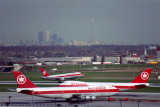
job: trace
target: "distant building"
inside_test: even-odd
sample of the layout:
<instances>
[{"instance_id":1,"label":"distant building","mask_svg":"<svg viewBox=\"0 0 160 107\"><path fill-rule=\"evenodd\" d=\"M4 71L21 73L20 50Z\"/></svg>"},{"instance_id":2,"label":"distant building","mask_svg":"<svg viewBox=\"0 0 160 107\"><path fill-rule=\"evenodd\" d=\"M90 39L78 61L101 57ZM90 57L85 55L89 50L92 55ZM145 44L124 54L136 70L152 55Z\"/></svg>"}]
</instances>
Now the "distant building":
<instances>
[{"instance_id":1,"label":"distant building","mask_svg":"<svg viewBox=\"0 0 160 107\"><path fill-rule=\"evenodd\" d=\"M41 46L43 44L44 40L43 36L43 32L38 32L38 42Z\"/></svg>"},{"instance_id":2,"label":"distant building","mask_svg":"<svg viewBox=\"0 0 160 107\"><path fill-rule=\"evenodd\" d=\"M101 42L97 41L91 42L92 41L87 42L83 41L79 41L73 40L75 41L68 42L67 45L72 46L72 45L77 46L85 46L98 45L106 45L106 42Z\"/></svg>"},{"instance_id":3,"label":"distant building","mask_svg":"<svg viewBox=\"0 0 160 107\"><path fill-rule=\"evenodd\" d=\"M52 45L62 45L63 43L63 39L59 36L56 34L55 34L51 36L51 40L50 41Z\"/></svg>"},{"instance_id":4,"label":"distant building","mask_svg":"<svg viewBox=\"0 0 160 107\"><path fill-rule=\"evenodd\" d=\"M55 33L52 37L53 40L56 41L57 41L58 37L57 33L56 35Z\"/></svg>"},{"instance_id":5,"label":"distant building","mask_svg":"<svg viewBox=\"0 0 160 107\"><path fill-rule=\"evenodd\" d=\"M87 62L91 62L91 59L94 59L91 57L56 57L52 58L44 58L34 59L34 61L42 63L48 65L64 64L65 64L69 65L67 64L71 65L69 64L74 64L86 62L87 64Z\"/></svg>"},{"instance_id":6,"label":"distant building","mask_svg":"<svg viewBox=\"0 0 160 107\"><path fill-rule=\"evenodd\" d=\"M45 37L46 43L49 43L50 39L50 31L48 30L47 29Z\"/></svg>"},{"instance_id":7,"label":"distant building","mask_svg":"<svg viewBox=\"0 0 160 107\"><path fill-rule=\"evenodd\" d=\"M101 57L97 56L96 58L98 59L95 61L100 62L102 62L102 64L111 64L120 63L120 57L107 57L103 56Z\"/></svg>"},{"instance_id":8,"label":"distant building","mask_svg":"<svg viewBox=\"0 0 160 107\"><path fill-rule=\"evenodd\" d=\"M157 47L157 60L159 60L160 62L160 47Z\"/></svg>"},{"instance_id":9,"label":"distant building","mask_svg":"<svg viewBox=\"0 0 160 107\"><path fill-rule=\"evenodd\" d=\"M140 57L122 57L121 60L121 64L130 64L139 63L143 63L144 61L145 60L140 60Z\"/></svg>"},{"instance_id":10,"label":"distant building","mask_svg":"<svg viewBox=\"0 0 160 107\"><path fill-rule=\"evenodd\" d=\"M135 58L140 56L135 53L134 53L130 56L132 57L136 57Z\"/></svg>"},{"instance_id":11,"label":"distant building","mask_svg":"<svg viewBox=\"0 0 160 107\"><path fill-rule=\"evenodd\" d=\"M156 50L158 48L154 45L149 45L149 49L152 50Z\"/></svg>"}]
</instances>

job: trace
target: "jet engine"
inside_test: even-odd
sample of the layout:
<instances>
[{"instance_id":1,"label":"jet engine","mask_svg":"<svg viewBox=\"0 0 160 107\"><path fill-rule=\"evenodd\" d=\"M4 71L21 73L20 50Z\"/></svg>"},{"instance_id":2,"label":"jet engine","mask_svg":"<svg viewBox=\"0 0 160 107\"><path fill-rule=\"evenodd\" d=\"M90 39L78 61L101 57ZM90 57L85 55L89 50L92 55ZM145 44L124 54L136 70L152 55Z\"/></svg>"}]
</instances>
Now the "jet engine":
<instances>
[{"instance_id":1,"label":"jet engine","mask_svg":"<svg viewBox=\"0 0 160 107\"><path fill-rule=\"evenodd\" d=\"M96 98L96 96L88 95L84 95L86 96L81 96L80 99L83 100L95 100Z\"/></svg>"},{"instance_id":2,"label":"jet engine","mask_svg":"<svg viewBox=\"0 0 160 107\"><path fill-rule=\"evenodd\" d=\"M66 79L63 77L62 76L61 81L64 81Z\"/></svg>"}]
</instances>

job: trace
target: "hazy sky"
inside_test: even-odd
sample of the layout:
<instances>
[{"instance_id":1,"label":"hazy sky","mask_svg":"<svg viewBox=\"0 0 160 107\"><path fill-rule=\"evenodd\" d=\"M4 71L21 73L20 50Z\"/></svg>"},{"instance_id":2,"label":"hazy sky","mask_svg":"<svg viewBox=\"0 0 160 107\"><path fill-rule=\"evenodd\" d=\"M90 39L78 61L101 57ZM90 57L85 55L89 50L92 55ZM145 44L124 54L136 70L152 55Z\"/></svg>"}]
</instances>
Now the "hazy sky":
<instances>
[{"instance_id":1,"label":"hazy sky","mask_svg":"<svg viewBox=\"0 0 160 107\"><path fill-rule=\"evenodd\" d=\"M80 41L90 41L92 32L91 27L92 23L91 22L91 18L93 17L94 35L93 39L99 41L105 41L108 43L125 44L142 43L140 44L147 43L153 43L160 44L160 0L0 0L0 40L7 40L8 38L14 41L21 40L36 40L37 42L38 36L38 32L41 31L45 32L46 30L50 30L51 34L57 34L61 36L65 41L75 40Z\"/></svg>"}]
</instances>

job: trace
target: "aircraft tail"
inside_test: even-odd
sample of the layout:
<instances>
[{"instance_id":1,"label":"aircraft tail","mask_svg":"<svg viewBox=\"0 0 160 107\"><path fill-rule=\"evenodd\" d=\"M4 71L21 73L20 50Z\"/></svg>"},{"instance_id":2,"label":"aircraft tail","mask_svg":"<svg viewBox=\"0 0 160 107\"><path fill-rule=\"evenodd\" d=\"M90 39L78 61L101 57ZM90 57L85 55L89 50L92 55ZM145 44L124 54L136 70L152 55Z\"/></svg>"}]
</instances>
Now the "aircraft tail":
<instances>
[{"instance_id":1,"label":"aircraft tail","mask_svg":"<svg viewBox=\"0 0 160 107\"><path fill-rule=\"evenodd\" d=\"M51 76L42 68L40 68L42 73L44 77Z\"/></svg>"},{"instance_id":2,"label":"aircraft tail","mask_svg":"<svg viewBox=\"0 0 160 107\"><path fill-rule=\"evenodd\" d=\"M151 68L147 68L149 69L146 69L138 76L130 83L147 83L151 73L152 69Z\"/></svg>"},{"instance_id":3,"label":"aircraft tail","mask_svg":"<svg viewBox=\"0 0 160 107\"><path fill-rule=\"evenodd\" d=\"M19 71L13 71L15 78L20 89L21 88L36 88L37 86L33 83Z\"/></svg>"}]
</instances>

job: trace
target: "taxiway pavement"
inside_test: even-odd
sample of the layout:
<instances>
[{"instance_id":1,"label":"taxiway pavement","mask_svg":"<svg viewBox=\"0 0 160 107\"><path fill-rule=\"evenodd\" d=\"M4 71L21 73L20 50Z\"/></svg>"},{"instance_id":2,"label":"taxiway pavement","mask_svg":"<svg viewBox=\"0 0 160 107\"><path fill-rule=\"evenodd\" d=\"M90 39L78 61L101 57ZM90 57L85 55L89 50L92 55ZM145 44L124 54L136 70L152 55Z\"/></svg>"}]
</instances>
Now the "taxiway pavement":
<instances>
[{"instance_id":1,"label":"taxiway pavement","mask_svg":"<svg viewBox=\"0 0 160 107\"><path fill-rule=\"evenodd\" d=\"M76 101L69 102L65 102L65 100L63 99L51 99L39 97L22 94L14 92L0 92L0 106L2 107L6 107L8 103L9 104L9 107L46 107L160 107L160 101L157 100L160 100L160 93L134 93L136 92L120 93L118 96L120 98L114 101L107 101L107 98L99 99L92 101L88 101L74 102ZM122 99L127 97L130 99L129 95L132 95L132 100L126 101L122 101ZM10 104L7 102L9 102L9 96L11 96L10 99ZM117 96L112 96L113 99L117 97ZM149 100L143 100L141 99L145 99L144 98ZM120 97L120 95L122 96L124 97ZM136 100L133 100L134 99Z\"/></svg>"}]
</instances>

